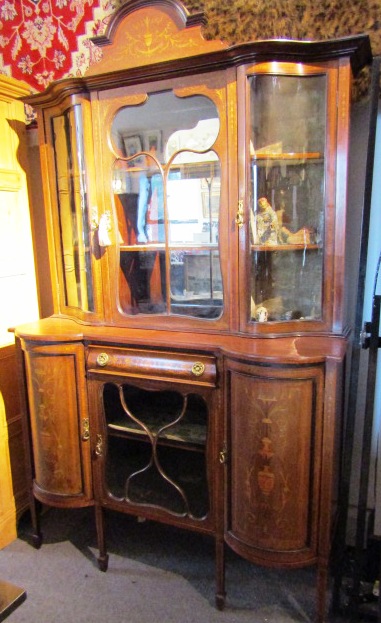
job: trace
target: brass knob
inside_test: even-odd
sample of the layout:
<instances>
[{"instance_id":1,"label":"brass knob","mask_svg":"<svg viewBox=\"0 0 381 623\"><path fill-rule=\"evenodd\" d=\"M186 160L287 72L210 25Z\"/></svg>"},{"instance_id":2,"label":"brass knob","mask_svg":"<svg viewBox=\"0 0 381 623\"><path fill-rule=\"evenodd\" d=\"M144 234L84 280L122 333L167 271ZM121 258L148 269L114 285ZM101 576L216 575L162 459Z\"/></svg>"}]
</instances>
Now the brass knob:
<instances>
[{"instance_id":1,"label":"brass knob","mask_svg":"<svg viewBox=\"0 0 381 623\"><path fill-rule=\"evenodd\" d=\"M200 376L204 373L205 369L205 365L201 362L195 362L192 367L192 374L195 376Z\"/></svg>"},{"instance_id":2,"label":"brass knob","mask_svg":"<svg viewBox=\"0 0 381 623\"><path fill-rule=\"evenodd\" d=\"M109 361L109 356L107 353L103 352L97 356L97 364L102 367L105 367Z\"/></svg>"}]
</instances>

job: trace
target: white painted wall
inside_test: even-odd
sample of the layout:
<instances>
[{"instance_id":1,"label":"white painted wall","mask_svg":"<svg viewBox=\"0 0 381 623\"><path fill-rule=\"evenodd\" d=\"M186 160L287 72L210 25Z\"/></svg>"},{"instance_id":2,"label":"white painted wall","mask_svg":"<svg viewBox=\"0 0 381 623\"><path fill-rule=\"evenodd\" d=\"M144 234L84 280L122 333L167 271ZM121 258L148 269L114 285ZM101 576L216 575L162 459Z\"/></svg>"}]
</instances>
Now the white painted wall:
<instances>
[{"instance_id":1,"label":"white painted wall","mask_svg":"<svg viewBox=\"0 0 381 623\"><path fill-rule=\"evenodd\" d=\"M1 138L0 153L0 346L12 343L15 337L7 330L23 323L38 319L39 315L37 292L27 185L25 168L27 164L24 105L18 98L30 92L28 87L11 78L0 76L0 134Z\"/></svg>"}]
</instances>

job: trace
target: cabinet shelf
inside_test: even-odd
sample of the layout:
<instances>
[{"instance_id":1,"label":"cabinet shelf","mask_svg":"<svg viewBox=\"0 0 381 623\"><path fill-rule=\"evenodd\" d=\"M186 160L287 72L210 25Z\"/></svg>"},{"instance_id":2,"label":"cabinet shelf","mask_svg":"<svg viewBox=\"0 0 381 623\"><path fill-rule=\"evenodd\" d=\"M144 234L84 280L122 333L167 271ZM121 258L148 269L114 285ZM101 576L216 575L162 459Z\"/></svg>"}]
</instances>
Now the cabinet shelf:
<instances>
[{"instance_id":1,"label":"cabinet shelf","mask_svg":"<svg viewBox=\"0 0 381 623\"><path fill-rule=\"evenodd\" d=\"M149 442L151 437L146 433L147 429L152 437L156 438L160 444L175 445L185 449L205 450L207 437L207 425L208 421L205 404L196 394L188 397L187 409L181 418L177 422L183 407L183 398L179 393L162 391L153 393L128 385L124 386L124 391L130 411L133 417L124 412L118 398L116 385L106 384L104 391L106 421L109 435Z\"/></svg>"},{"instance_id":2,"label":"cabinet shelf","mask_svg":"<svg viewBox=\"0 0 381 623\"><path fill-rule=\"evenodd\" d=\"M306 161L313 163L320 163L324 162L324 158L322 152L290 152L282 153L260 152L255 152L251 157L254 164L264 165L269 161L275 163L279 161L280 162L288 164L301 164Z\"/></svg>"},{"instance_id":3,"label":"cabinet shelf","mask_svg":"<svg viewBox=\"0 0 381 623\"><path fill-rule=\"evenodd\" d=\"M321 246L317 244L306 244L300 243L302 244L291 244L257 245L255 244L251 245L251 251L259 252L263 252L288 251L292 251L317 250L321 249Z\"/></svg>"},{"instance_id":4,"label":"cabinet shelf","mask_svg":"<svg viewBox=\"0 0 381 623\"><path fill-rule=\"evenodd\" d=\"M152 416L144 417L144 424L149 430L153 437L158 437L158 441L169 445L170 443L187 447L187 449L202 450L205 448L207 432L205 425L197 423L178 423L170 429L160 432L160 429L169 423L162 418ZM125 436L129 438L139 438L139 440L143 440L149 441L149 437L144 429L137 423L132 420L126 422L121 420L116 422L108 424L108 430L110 435L121 436Z\"/></svg>"},{"instance_id":5,"label":"cabinet shelf","mask_svg":"<svg viewBox=\"0 0 381 623\"><path fill-rule=\"evenodd\" d=\"M218 244L212 243L202 243L193 242L189 243L172 243L168 246L170 251L209 251L213 250L218 251ZM138 251L147 252L158 251L162 251L166 249L165 243L154 243L150 244L144 244L124 245L120 245L120 252L131 252Z\"/></svg>"}]
</instances>

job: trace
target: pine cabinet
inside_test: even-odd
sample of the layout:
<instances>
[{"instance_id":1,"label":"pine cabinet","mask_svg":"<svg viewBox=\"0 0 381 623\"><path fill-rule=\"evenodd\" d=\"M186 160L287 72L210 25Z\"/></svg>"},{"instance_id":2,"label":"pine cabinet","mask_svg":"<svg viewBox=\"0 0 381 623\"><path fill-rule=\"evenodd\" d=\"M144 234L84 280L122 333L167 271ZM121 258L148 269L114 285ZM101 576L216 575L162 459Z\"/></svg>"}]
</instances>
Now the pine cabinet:
<instances>
[{"instance_id":1,"label":"pine cabinet","mask_svg":"<svg viewBox=\"0 0 381 623\"><path fill-rule=\"evenodd\" d=\"M372 60L369 39L364 35L327 42L260 41L232 47L202 38L200 14L191 16L178 1L127 2L115 14L104 37L94 39L95 61L84 77L68 78L26 99L37 109L50 251L50 268L55 310L54 316L16 329L25 367L25 425L30 429L32 494L44 503L60 506L94 505L97 524L100 568L108 568L103 512L107 508L209 534L215 540L217 573L216 602L221 609L225 601L224 554L227 545L255 564L290 567L317 564L317 621L324 621L326 586L339 471L344 371L350 327L346 298L348 284L346 230L350 96L352 76Z\"/></svg>"}]
</instances>

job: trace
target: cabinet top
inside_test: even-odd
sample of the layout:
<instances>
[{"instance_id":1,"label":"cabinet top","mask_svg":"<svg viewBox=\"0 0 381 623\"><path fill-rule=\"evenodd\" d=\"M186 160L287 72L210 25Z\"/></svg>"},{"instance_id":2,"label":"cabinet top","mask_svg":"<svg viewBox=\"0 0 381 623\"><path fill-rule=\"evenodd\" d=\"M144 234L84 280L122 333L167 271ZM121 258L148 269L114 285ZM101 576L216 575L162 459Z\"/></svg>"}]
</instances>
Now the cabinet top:
<instances>
[{"instance_id":1,"label":"cabinet top","mask_svg":"<svg viewBox=\"0 0 381 623\"><path fill-rule=\"evenodd\" d=\"M290 336L266 337L247 340L244 336L232 335L220 332L215 334L205 333L198 333L196 343L192 332L184 332L148 329L141 330L118 327L119 328L78 324L74 319L52 317L17 327L15 335L23 343L33 342L36 346L54 343L79 343L103 345L106 349L111 345L132 348L142 348L167 349L169 344L173 352L207 353L235 358L272 363L280 360L284 363L322 364L327 358L342 362L347 349L347 342L344 336L328 336L316 335L312 340L307 336Z\"/></svg>"},{"instance_id":2,"label":"cabinet top","mask_svg":"<svg viewBox=\"0 0 381 623\"><path fill-rule=\"evenodd\" d=\"M34 106L41 107L59 102L62 98L76 93L107 89L125 85L214 71L249 63L277 61L307 63L326 62L336 59L346 58L350 60L352 71L356 75L360 69L371 62L372 55L369 37L365 34L324 41L301 41L283 39L254 41L230 46L219 40L205 40L202 33L202 27L205 21L202 13L190 15L185 7L177 0L129 0L116 11L109 23L105 35L93 38L94 48L93 61L84 77L68 78L53 83L43 92L28 96L23 100Z\"/></svg>"}]
</instances>

